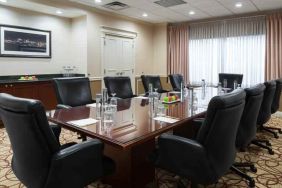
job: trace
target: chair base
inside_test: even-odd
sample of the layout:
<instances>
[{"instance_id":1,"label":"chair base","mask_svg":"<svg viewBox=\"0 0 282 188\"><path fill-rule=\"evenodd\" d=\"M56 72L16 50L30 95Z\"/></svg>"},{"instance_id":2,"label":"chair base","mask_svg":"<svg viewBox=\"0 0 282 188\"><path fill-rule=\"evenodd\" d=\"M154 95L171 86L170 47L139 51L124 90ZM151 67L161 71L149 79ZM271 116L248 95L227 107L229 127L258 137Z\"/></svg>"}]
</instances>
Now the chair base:
<instances>
[{"instance_id":1,"label":"chair base","mask_svg":"<svg viewBox=\"0 0 282 188\"><path fill-rule=\"evenodd\" d=\"M261 126L261 130L268 132L272 134L273 134L274 138L278 139L279 137L277 133L278 132L276 132L272 130L268 127ZM274 128L273 127L273 129L274 129ZM276 130L276 129L275 128L275 130Z\"/></svg>"},{"instance_id":2,"label":"chair base","mask_svg":"<svg viewBox=\"0 0 282 188\"><path fill-rule=\"evenodd\" d=\"M273 155L274 153L271 147L266 145L264 145L258 140L253 140L251 143L264 149L267 149L269 154Z\"/></svg>"},{"instance_id":3,"label":"chair base","mask_svg":"<svg viewBox=\"0 0 282 188\"><path fill-rule=\"evenodd\" d=\"M268 129L278 131L279 134L282 134L282 132L281 128L274 127L270 127L268 126L264 128Z\"/></svg>"},{"instance_id":4,"label":"chair base","mask_svg":"<svg viewBox=\"0 0 282 188\"><path fill-rule=\"evenodd\" d=\"M241 168L249 168L252 172L256 173L257 171L257 169L253 163L249 162L240 162L242 163L237 162L233 164L234 167Z\"/></svg>"},{"instance_id":5,"label":"chair base","mask_svg":"<svg viewBox=\"0 0 282 188\"><path fill-rule=\"evenodd\" d=\"M241 177L247 180L248 182L249 187L253 187L251 188L255 187L255 183L254 179L243 172L234 166L231 166L230 169L235 173Z\"/></svg>"}]
</instances>

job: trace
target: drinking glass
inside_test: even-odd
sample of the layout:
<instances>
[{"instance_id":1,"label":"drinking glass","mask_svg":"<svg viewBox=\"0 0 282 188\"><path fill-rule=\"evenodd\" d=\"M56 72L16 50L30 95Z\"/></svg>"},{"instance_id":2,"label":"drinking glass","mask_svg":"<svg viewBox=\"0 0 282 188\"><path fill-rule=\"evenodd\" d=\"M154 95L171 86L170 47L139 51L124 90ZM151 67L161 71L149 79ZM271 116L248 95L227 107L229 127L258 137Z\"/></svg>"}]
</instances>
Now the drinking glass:
<instances>
[{"instance_id":1,"label":"drinking glass","mask_svg":"<svg viewBox=\"0 0 282 188\"><path fill-rule=\"evenodd\" d=\"M234 84L233 88L234 86L234 91L236 88L237 90L238 84L237 80L234 80L233 86Z\"/></svg>"},{"instance_id":2,"label":"drinking glass","mask_svg":"<svg viewBox=\"0 0 282 188\"><path fill-rule=\"evenodd\" d=\"M104 111L104 115L103 119L104 127L107 131L110 131L113 125L114 121L114 112L112 111L112 107L110 106L105 106Z\"/></svg>"},{"instance_id":3,"label":"drinking glass","mask_svg":"<svg viewBox=\"0 0 282 188\"><path fill-rule=\"evenodd\" d=\"M165 116L165 109L164 104L161 103L163 102L159 102L157 106L157 116Z\"/></svg>"},{"instance_id":4,"label":"drinking glass","mask_svg":"<svg viewBox=\"0 0 282 188\"><path fill-rule=\"evenodd\" d=\"M112 95L110 102L110 106L112 107L112 111L115 112L117 112L117 98L115 97L116 93L111 93L111 97Z\"/></svg>"}]
</instances>

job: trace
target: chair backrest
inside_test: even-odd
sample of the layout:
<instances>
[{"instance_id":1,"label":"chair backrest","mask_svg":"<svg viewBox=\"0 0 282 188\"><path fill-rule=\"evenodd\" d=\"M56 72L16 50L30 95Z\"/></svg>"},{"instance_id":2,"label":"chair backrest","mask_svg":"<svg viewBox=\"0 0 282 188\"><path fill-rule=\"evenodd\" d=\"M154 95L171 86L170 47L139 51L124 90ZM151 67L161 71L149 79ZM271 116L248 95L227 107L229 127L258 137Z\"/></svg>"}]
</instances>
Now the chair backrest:
<instances>
[{"instance_id":1,"label":"chair backrest","mask_svg":"<svg viewBox=\"0 0 282 188\"><path fill-rule=\"evenodd\" d=\"M131 85L131 81L129 77L104 77L104 82L106 87L108 91L108 95L111 96L112 93L116 93L116 97L123 98L129 98L133 97L132 87Z\"/></svg>"},{"instance_id":2,"label":"chair backrest","mask_svg":"<svg viewBox=\"0 0 282 188\"><path fill-rule=\"evenodd\" d=\"M276 89L273 100L271 109L271 113L273 113L277 112L277 111L279 108L280 100L281 96L282 84L282 77L281 79L277 79L276 82Z\"/></svg>"},{"instance_id":3,"label":"chair backrest","mask_svg":"<svg viewBox=\"0 0 282 188\"><path fill-rule=\"evenodd\" d=\"M182 75L180 74L172 74L170 75L169 76L170 82L174 91L180 91L181 89L181 83L184 84L184 79Z\"/></svg>"},{"instance_id":4,"label":"chair backrest","mask_svg":"<svg viewBox=\"0 0 282 188\"><path fill-rule=\"evenodd\" d=\"M144 87L145 92L148 93L149 91L149 84L152 84L153 88L153 91L156 87L158 90L158 92L162 92L163 90L161 83L160 76L146 75L141 75L142 82Z\"/></svg>"},{"instance_id":5,"label":"chair backrest","mask_svg":"<svg viewBox=\"0 0 282 188\"><path fill-rule=\"evenodd\" d=\"M60 146L48 124L44 108L40 101L14 97L8 94L0 93L0 116L8 134L13 152L12 165L12 169L19 180L27 187L43 187L48 175L51 158L54 153L58 151Z\"/></svg>"},{"instance_id":6,"label":"chair backrest","mask_svg":"<svg viewBox=\"0 0 282 188\"><path fill-rule=\"evenodd\" d=\"M85 105L91 103L92 103L92 97L91 93L90 82L88 78L86 77L82 77L78 78L58 78L54 79L54 85L58 103L61 104L72 106L72 107Z\"/></svg>"},{"instance_id":7,"label":"chair backrest","mask_svg":"<svg viewBox=\"0 0 282 188\"><path fill-rule=\"evenodd\" d=\"M233 90L234 86L234 81L236 80L238 84L242 84L243 76L242 74L233 74L223 73L219 73L219 81L222 85L223 87L224 81L225 78L227 81L227 86L228 88L232 88Z\"/></svg>"},{"instance_id":8,"label":"chair backrest","mask_svg":"<svg viewBox=\"0 0 282 188\"><path fill-rule=\"evenodd\" d=\"M254 138L255 138L257 130L257 119L262 102L264 94L265 86L264 84L259 84L255 86L250 88L246 88L245 90L246 94L246 98L245 107L243 113L238 130L237 134L236 143L236 147L239 148L243 148L247 147Z\"/></svg>"},{"instance_id":9,"label":"chair backrest","mask_svg":"<svg viewBox=\"0 0 282 188\"><path fill-rule=\"evenodd\" d=\"M265 82L264 84L266 88L265 88L263 100L261 105L258 117L257 122L258 127L261 126L267 122L271 117L271 108L275 92L276 88L276 82L274 81L267 81L269 82Z\"/></svg>"},{"instance_id":10,"label":"chair backrest","mask_svg":"<svg viewBox=\"0 0 282 188\"><path fill-rule=\"evenodd\" d=\"M230 93L220 96L213 97L209 103L207 111L205 120L198 133L196 138L198 142L202 144L206 151L212 169L216 172L215 176L219 177L223 175L228 170L235 160L236 152L235 141L236 143L236 136L242 113L244 109L245 101L245 90L239 89Z\"/></svg>"}]
</instances>

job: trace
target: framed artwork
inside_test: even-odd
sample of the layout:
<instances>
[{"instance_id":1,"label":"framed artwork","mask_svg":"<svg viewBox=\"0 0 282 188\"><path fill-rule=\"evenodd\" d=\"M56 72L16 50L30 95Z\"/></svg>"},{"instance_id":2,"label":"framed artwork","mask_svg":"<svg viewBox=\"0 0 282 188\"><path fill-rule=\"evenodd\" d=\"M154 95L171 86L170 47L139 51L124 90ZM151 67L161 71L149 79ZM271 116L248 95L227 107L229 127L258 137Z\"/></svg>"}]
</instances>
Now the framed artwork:
<instances>
[{"instance_id":1,"label":"framed artwork","mask_svg":"<svg viewBox=\"0 0 282 188\"><path fill-rule=\"evenodd\" d=\"M22 27L6 25L0 25L0 57L14 57L37 58L51 58L51 31L40 30L31 28Z\"/></svg>"}]
</instances>

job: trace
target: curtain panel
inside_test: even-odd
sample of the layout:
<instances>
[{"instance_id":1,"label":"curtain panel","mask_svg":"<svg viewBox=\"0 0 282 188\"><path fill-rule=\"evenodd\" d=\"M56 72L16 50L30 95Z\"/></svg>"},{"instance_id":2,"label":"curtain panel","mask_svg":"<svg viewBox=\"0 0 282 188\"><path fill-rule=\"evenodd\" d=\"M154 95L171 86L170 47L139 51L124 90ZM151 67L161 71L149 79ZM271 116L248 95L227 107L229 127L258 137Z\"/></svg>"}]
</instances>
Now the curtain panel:
<instances>
[{"instance_id":1,"label":"curtain panel","mask_svg":"<svg viewBox=\"0 0 282 188\"><path fill-rule=\"evenodd\" d=\"M266 48L266 55L265 74L266 80L270 80L280 78L282 78L282 13L274 13L276 14L269 15L267 16L266 23L267 27Z\"/></svg>"},{"instance_id":2,"label":"curtain panel","mask_svg":"<svg viewBox=\"0 0 282 188\"><path fill-rule=\"evenodd\" d=\"M255 16L257 17L239 18L221 21L217 21L202 23L191 24L189 27L189 79L192 84L196 84L200 83L202 79L205 79L208 84L217 85L218 81L218 73L234 73L243 74L243 86L250 86L264 81L265 67L266 26L265 16Z\"/></svg>"},{"instance_id":3,"label":"curtain panel","mask_svg":"<svg viewBox=\"0 0 282 188\"><path fill-rule=\"evenodd\" d=\"M168 55L167 60L168 58L167 68L168 74L183 74L185 83L188 83L188 31L188 25L184 24L182 25L168 25L168 30L167 34L168 38L168 48L167 46Z\"/></svg>"}]
</instances>

